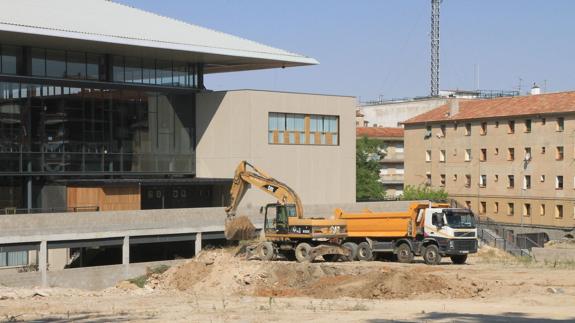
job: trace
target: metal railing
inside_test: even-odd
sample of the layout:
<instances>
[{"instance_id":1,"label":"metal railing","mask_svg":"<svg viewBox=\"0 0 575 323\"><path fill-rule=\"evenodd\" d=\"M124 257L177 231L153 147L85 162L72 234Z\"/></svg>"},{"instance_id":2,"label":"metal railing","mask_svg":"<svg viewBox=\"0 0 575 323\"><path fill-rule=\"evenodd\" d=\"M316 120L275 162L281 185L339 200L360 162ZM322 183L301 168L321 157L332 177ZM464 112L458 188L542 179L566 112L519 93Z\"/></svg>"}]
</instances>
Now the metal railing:
<instances>
[{"instance_id":1,"label":"metal railing","mask_svg":"<svg viewBox=\"0 0 575 323\"><path fill-rule=\"evenodd\" d=\"M99 211L99 206L81 206L79 207L71 207L49 208L16 208L12 207L0 209L0 215L17 214L28 214L51 213L65 213L88 212L95 212Z\"/></svg>"}]
</instances>

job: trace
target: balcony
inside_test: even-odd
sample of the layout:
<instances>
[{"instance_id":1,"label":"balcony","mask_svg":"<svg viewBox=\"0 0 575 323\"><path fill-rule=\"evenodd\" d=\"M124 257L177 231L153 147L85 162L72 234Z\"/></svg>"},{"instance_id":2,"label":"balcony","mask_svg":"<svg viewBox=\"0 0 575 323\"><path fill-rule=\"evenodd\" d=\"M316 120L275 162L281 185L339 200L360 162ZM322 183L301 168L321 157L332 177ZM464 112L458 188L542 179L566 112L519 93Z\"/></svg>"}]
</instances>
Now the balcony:
<instances>
[{"instance_id":1,"label":"balcony","mask_svg":"<svg viewBox=\"0 0 575 323\"><path fill-rule=\"evenodd\" d=\"M384 184L402 184L404 181L404 174L380 174L380 182Z\"/></svg>"},{"instance_id":2,"label":"balcony","mask_svg":"<svg viewBox=\"0 0 575 323\"><path fill-rule=\"evenodd\" d=\"M404 153L391 153L387 155L384 158L380 159L380 163L403 163L404 161Z\"/></svg>"}]
</instances>

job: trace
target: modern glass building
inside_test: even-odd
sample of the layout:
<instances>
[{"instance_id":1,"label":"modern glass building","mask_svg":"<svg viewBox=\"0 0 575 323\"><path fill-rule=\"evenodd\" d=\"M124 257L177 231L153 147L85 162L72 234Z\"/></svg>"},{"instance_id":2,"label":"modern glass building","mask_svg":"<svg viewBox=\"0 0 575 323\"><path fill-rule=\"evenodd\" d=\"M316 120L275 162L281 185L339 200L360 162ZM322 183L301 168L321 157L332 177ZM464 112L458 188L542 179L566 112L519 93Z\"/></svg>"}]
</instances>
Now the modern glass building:
<instances>
[{"instance_id":1,"label":"modern glass building","mask_svg":"<svg viewBox=\"0 0 575 323\"><path fill-rule=\"evenodd\" d=\"M316 64L315 60L237 37L163 17L105 0L88 0L81 3L71 0L38 1L26 0L2 1L0 13L0 213L21 213L34 212L216 206L226 201L219 197L229 184L229 179L215 178L199 178L196 173L196 108L196 94L208 92L204 84L204 75L215 73Z\"/></svg>"}]
</instances>

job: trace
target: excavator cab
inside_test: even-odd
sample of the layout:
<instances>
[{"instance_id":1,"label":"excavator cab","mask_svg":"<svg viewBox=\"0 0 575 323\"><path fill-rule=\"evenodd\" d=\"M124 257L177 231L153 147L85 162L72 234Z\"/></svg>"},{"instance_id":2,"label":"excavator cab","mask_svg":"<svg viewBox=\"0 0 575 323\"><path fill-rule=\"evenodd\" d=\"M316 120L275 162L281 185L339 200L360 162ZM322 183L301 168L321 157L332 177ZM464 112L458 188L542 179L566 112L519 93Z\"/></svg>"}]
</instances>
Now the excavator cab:
<instances>
[{"instance_id":1,"label":"excavator cab","mask_svg":"<svg viewBox=\"0 0 575 323\"><path fill-rule=\"evenodd\" d=\"M277 203L266 204L265 211L265 231L268 232L280 234L287 234L289 230L288 222L289 223L288 217L296 217L296 206L292 204L284 205Z\"/></svg>"}]
</instances>

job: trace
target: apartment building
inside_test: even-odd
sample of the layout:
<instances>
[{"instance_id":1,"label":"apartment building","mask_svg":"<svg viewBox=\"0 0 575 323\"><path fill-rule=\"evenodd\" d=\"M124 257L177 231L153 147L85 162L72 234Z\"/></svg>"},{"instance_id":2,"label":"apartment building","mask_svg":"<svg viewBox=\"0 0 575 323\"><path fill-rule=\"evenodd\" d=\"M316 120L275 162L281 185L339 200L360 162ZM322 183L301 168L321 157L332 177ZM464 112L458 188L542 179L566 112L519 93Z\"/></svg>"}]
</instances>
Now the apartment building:
<instances>
[{"instance_id":1,"label":"apartment building","mask_svg":"<svg viewBox=\"0 0 575 323\"><path fill-rule=\"evenodd\" d=\"M392 198L401 196L403 194L404 176L404 128L370 127L358 127L356 131L358 139L365 137L373 139L381 140L382 144L379 161L380 165L380 181L384 187L386 197Z\"/></svg>"},{"instance_id":2,"label":"apartment building","mask_svg":"<svg viewBox=\"0 0 575 323\"><path fill-rule=\"evenodd\" d=\"M457 202L470 208L478 215L512 226L546 229L558 232L573 231L575 219L575 92L556 93L484 100L452 100L447 104L405 121L405 183L412 185L429 185L435 188L444 188Z\"/></svg>"}]
</instances>

